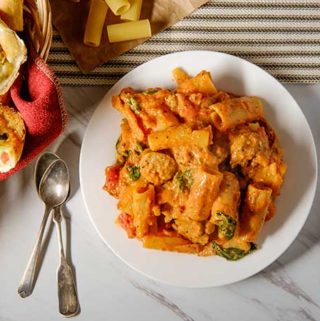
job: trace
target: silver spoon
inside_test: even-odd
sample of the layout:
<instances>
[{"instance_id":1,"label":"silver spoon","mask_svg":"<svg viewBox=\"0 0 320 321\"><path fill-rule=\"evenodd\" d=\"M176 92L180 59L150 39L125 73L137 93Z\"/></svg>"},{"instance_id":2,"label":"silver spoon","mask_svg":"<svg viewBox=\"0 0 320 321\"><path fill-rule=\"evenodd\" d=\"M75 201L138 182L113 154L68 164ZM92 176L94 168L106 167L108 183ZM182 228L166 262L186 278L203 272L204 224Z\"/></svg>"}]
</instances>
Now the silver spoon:
<instances>
[{"instance_id":1,"label":"silver spoon","mask_svg":"<svg viewBox=\"0 0 320 321\"><path fill-rule=\"evenodd\" d=\"M28 296L32 293L34 286L36 271L36 267L38 266L38 262L40 255L43 236L50 210L47 206L40 226L40 228L36 240L36 242L34 246L26 268L23 275L18 288L18 292L23 299ZM36 188L39 195L39 189L40 181L43 175L48 168L50 164L59 158L58 156L52 153L47 152L41 155L38 159L36 163L34 176Z\"/></svg>"},{"instance_id":2,"label":"silver spoon","mask_svg":"<svg viewBox=\"0 0 320 321\"><path fill-rule=\"evenodd\" d=\"M60 263L57 272L58 288L59 308L59 312L66 317L71 317L78 313L79 309L79 304L75 287L73 272L71 268L68 264L64 252L63 241L61 229L61 206L68 198L70 186L69 173L66 163L63 160L59 159L54 161L45 172L40 182L39 193L40 196L47 205L54 209L53 220L56 225L59 243Z\"/></svg>"},{"instance_id":3,"label":"silver spoon","mask_svg":"<svg viewBox=\"0 0 320 321\"><path fill-rule=\"evenodd\" d=\"M39 195L39 192L40 182L45 172L48 168L55 160L60 159L56 154L50 152L46 152L42 154L38 159L35 166L34 178L37 191Z\"/></svg>"}]
</instances>

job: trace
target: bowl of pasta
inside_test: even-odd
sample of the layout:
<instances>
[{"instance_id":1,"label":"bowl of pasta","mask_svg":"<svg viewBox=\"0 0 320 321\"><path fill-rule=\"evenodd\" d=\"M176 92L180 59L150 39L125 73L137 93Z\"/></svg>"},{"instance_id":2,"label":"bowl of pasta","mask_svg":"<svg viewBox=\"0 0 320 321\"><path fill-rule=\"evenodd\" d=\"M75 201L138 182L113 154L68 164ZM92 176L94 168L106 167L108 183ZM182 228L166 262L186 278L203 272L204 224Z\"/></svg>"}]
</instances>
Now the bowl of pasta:
<instances>
[{"instance_id":1,"label":"bowl of pasta","mask_svg":"<svg viewBox=\"0 0 320 321\"><path fill-rule=\"evenodd\" d=\"M134 269L154 279L176 286L195 287L217 286L236 282L257 273L277 259L290 245L301 229L308 215L315 194L317 171L316 153L311 131L297 103L279 82L260 68L240 58L217 52L195 51L171 54L149 61L127 74L108 92L97 108L89 124L82 146L80 161L80 177L82 194L90 217L99 234L113 252Z\"/></svg>"}]
</instances>

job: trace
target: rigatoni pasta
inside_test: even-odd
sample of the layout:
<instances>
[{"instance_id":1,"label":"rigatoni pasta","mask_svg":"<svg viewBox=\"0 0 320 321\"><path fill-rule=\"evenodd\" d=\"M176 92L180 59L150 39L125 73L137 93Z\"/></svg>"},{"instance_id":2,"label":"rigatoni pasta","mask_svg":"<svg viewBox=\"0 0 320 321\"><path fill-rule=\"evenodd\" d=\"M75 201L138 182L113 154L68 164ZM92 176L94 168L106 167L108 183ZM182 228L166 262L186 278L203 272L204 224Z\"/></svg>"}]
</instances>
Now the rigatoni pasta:
<instances>
[{"instance_id":1,"label":"rigatoni pasta","mask_svg":"<svg viewBox=\"0 0 320 321\"><path fill-rule=\"evenodd\" d=\"M213 83L210 73L206 71L202 71L194 77L190 78L191 77L186 77L186 79L181 79L183 72L180 71L182 70L176 69L173 74L176 79L178 84L177 89L177 93L190 94L195 93L208 94L212 95L217 93L217 89Z\"/></svg>"},{"instance_id":2,"label":"rigatoni pasta","mask_svg":"<svg viewBox=\"0 0 320 321\"><path fill-rule=\"evenodd\" d=\"M132 202L132 209L133 223L136 230L136 236L140 238L149 233L149 229L155 222L155 218L152 214L152 207L155 202L155 194L153 185L148 185L146 189L139 190L139 187L133 191Z\"/></svg>"},{"instance_id":3,"label":"rigatoni pasta","mask_svg":"<svg viewBox=\"0 0 320 321\"><path fill-rule=\"evenodd\" d=\"M241 222L239 234L239 237L243 240L247 242L256 242L257 239L264 224L267 213L272 200L272 190L267 187L258 187L249 183L246 194L244 202L243 210L241 214Z\"/></svg>"},{"instance_id":4,"label":"rigatoni pasta","mask_svg":"<svg viewBox=\"0 0 320 321\"><path fill-rule=\"evenodd\" d=\"M132 21L136 21L140 19L141 9L143 0L132 0L131 3L129 10L121 15L121 19L124 20Z\"/></svg>"},{"instance_id":5,"label":"rigatoni pasta","mask_svg":"<svg viewBox=\"0 0 320 321\"><path fill-rule=\"evenodd\" d=\"M148 136L148 142L150 149L154 151L166 149L173 148L179 144L191 144L200 147L206 147L210 144L212 137L211 127L207 127L199 130L193 130L189 127L185 125L179 125L181 126L171 127L165 130L159 131L152 133Z\"/></svg>"},{"instance_id":6,"label":"rigatoni pasta","mask_svg":"<svg viewBox=\"0 0 320 321\"><path fill-rule=\"evenodd\" d=\"M117 155L117 163L107 168L105 188L111 195L119 198L118 208L121 212L117 220L127 233L128 237L141 239L144 248L196 254L205 256L218 255L230 260L237 260L252 252L255 248L261 231L267 219L271 219L275 212L274 201L280 190L286 170L282 150L273 130L264 119L262 101L257 97L236 97L217 88L208 71L202 71L192 78L179 67L172 72L178 86L173 91L161 88L150 88L141 92L127 87L112 99L113 106L119 110L125 118L121 125L121 134L116 145Z\"/></svg>"},{"instance_id":7,"label":"rigatoni pasta","mask_svg":"<svg viewBox=\"0 0 320 321\"><path fill-rule=\"evenodd\" d=\"M214 112L213 115L212 120L215 126L221 131L226 131L239 125L245 123L251 122L262 118L263 112L263 105L261 100L257 97L241 97L237 98L229 99L211 106Z\"/></svg>"},{"instance_id":8,"label":"rigatoni pasta","mask_svg":"<svg viewBox=\"0 0 320 321\"><path fill-rule=\"evenodd\" d=\"M220 239L225 239L229 240L233 237L237 228L238 223L239 219L238 211L240 198L240 189L239 182L237 178L233 173L227 171L223 173L223 175L220 190L218 195L214 201L211 210L211 215L210 222L217 226L218 231L217 236Z\"/></svg>"},{"instance_id":9,"label":"rigatoni pasta","mask_svg":"<svg viewBox=\"0 0 320 321\"><path fill-rule=\"evenodd\" d=\"M209 173L201 169L194 169L193 176L193 182L190 191L189 197L187 203L186 202L185 216L190 218L196 221L203 221L207 220L210 215L213 202L218 194L223 175L219 172L213 173Z\"/></svg>"},{"instance_id":10,"label":"rigatoni pasta","mask_svg":"<svg viewBox=\"0 0 320 321\"><path fill-rule=\"evenodd\" d=\"M129 0L105 0L108 6L115 15L118 16L123 14L129 10L130 6L130 4Z\"/></svg>"},{"instance_id":11,"label":"rigatoni pasta","mask_svg":"<svg viewBox=\"0 0 320 321\"><path fill-rule=\"evenodd\" d=\"M109 43L113 43L151 37L152 33L150 22L148 19L139 20L141 12L142 4L143 0L89 0L90 4L83 40L84 44L95 47L101 46L100 45L108 9L110 9L112 13L120 18L118 20L128 21L118 23L108 24L108 22L106 27ZM7 0L0 0L0 6L2 1L3 3ZM14 0L18 2L23 0Z\"/></svg>"},{"instance_id":12,"label":"rigatoni pasta","mask_svg":"<svg viewBox=\"0 0 320 321\"><path fill-rule=\"evenodd\" d=\"M151 27L150 23L148 19L143 19L143 20L121 23L109 25L107 26L108 38L110 43L125 41L138 39L143 38L151 37L152 33L151 32Z\"/></svg>"},{"instance_id":13,"label":"rigatoni pasta","mask_svg":"<svg viewBox=\"0 0 320 321\"><path fill-rule=\"evenodd\" d=\"M96 47L100 45L102 33L108 9L107 3L103 0L91 0L89 12L86 24L83 42L87 45L90 46Z\"/></svg>"}]
</instances>

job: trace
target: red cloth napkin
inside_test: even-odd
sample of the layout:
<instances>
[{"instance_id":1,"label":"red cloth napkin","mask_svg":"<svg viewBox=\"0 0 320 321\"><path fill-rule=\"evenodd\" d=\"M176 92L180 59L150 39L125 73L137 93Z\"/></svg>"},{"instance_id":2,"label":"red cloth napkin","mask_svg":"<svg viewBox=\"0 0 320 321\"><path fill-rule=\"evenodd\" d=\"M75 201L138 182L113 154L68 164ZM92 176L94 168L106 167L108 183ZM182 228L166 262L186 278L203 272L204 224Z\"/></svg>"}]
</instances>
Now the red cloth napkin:
<instances>
[{"instance_id":1,"label":"red cloth napkin","mask_svg":"<svg viewBox=\"0 0 320 321\"><path fill-rule=\"evenodd\" d=\"M65 109L62 94L59 83L53 72L45 62L36 54L31 52L24 70L11 88L11 97L14 105L21 114L24 120L26 127L26 136L24 148L22 156L16 167L7 173L0 173L0 181L7 178L27 165L52 142L56 139L66 126L67 118L67 113Z\"/></svg>"}]
</instances>

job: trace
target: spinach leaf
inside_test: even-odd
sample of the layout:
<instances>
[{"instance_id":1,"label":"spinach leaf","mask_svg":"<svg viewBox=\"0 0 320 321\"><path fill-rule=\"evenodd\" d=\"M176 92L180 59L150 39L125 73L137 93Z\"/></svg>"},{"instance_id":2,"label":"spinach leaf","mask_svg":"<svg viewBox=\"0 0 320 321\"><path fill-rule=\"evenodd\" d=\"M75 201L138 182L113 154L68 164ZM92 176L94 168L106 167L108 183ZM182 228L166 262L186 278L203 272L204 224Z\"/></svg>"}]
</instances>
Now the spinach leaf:
<instances>
[{"instance_id":1,"label":"spinach leaf","mask_svg":"<svg viewBox=\"0 0 320 321\"><path fill-rule=\"evenodd\" d=\"M193 178L190 170L187 170L183 172L181 171L177 172L176 176L175 174L175 179L178 184L179 189L182 191L183 191L190 188L193 183Z\"/></svg>"},{"instance_id":2,"label":"spinach leaf","mask_svg":"<svg viewBox=\"0 0 320 321\"><path fill-rule=\"evenodd\" d=\"M221 256L227 259L228 260L234 261L238 260L242 258L248 254L256 250L256 246L254 243L250 243L250 250L248 251L247 252L241 249L232 247L228 248L224 248L215 242L213 240L212 245L214 250L216 254L216 255Z\"/></svg>"},{"instance_id":3,"label":"spinach leaf","mask_svg":"<svg viewBox=\"0 0 320 321\"><path fill-rule=\"evenodd\" d=\"M226 214L222 212L217 212L215 216L216 216L216 225L218 226L218 230L219 234L229 240L234 236L234 234L236 227L237 223L236 220Z\"/></svg>"},{"instance_id":4,"label":"spinach leaf","mask_svg":"<svg viewBox=\"0 0 320 321\"><path fill-rule=\"evenodd\" d=\"M141 154L143 151L147 146L144 144L140 142L137 142L136 144L135 151L137 154Z\"/></svg>"},{"instance_id":5,"label":"spinach leaf","mask_svg":"<svg viewBox=\"0 0 320 321\"><path fill-rule=\"evenodd\" d=\"M135 181L139 179L141 175L140 172L140 168L137 166L127 166L127 169L129 174L129 178L133 181Z\"/></svg>"},{"instance_id":6,"label":"spinach leaf","mask_svg":"<svg viewBox=\"0 0 320 321\"><path fill-rule=\"evenodd\" d=\"M156 88L151 88L147 90L142 93L146 95L151 95L156 93L160 90Z\"/></svg>"}]
</instances>

